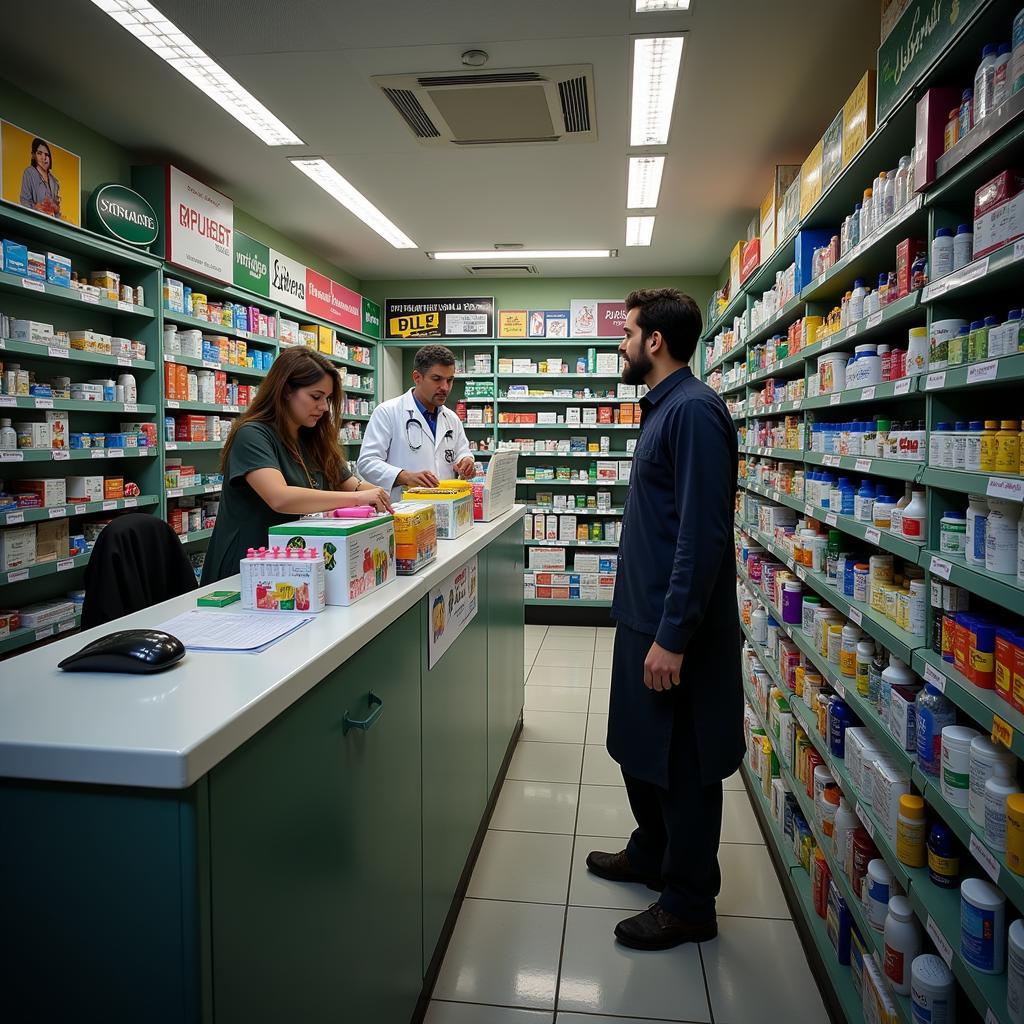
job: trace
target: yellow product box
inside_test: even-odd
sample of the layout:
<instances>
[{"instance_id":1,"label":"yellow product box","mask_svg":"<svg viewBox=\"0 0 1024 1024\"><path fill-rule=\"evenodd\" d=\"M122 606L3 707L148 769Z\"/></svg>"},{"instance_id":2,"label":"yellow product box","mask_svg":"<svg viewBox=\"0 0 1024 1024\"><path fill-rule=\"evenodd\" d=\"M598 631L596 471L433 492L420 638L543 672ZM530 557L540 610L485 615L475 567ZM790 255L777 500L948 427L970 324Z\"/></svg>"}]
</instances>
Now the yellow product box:
<instances>
[{"instance_id":1,"label":"yellow product box","mask_svg":"<svg viewBox=\"0 0 1024 1024\"><path fill-rule=\"evenodd\" d=\"M800 182L800 219L804 219L821 196L822 188L822 168L823 144L820 139L801 166Z\"/></svg>"},{"instance_id":2,"label":"yellow product box","mask_svg":"<svg viewBox=\"0 0 1024 1024\"><path fill-rule=\"evenodd\" d=\"M876 72L870 68L861 79L844 105L842 113L843 120L842 164L844 168L864 145L875 129L876 93Z\"/></svg>"},{"instance_id":3,"label":"yellow product box","mask_svg":"<svg viewBox=\"0 0 1024 1024\"><path fill-rule=\"evenodd\" d=\"M321 325L306 324L300 326L300 335L307 344L326 354L334 354L334 333L331 328Z\"/></svg>"},{"instance_id":4,"label":"yellow product box","mask_svg":"<svg viewBox=\"0 0 1024 1024\"><path fill-rule=\"evenodd\" d=\"M446 540L455 539L473 526L473 498L471 485L465 485L465 490L440 486L436 488L406 488L403 493L403 501L432 502L435 508L437 538ZM456 482L442 481L442 484Z\"/></svg>"},{"instance_id":5,"label":"yellow product box","mask_svg":"<svg viewBox=\"0 0 1024 1024\"><path fill-rule=\"evenodd\" d=\"M75 350L103 354L110 354L111 348L110 336L89 330L70 331L70 347Z\"/></svg>"},{"instance_id":6,"label":"yellow product box","mask_svg":"<svg viewBox=\"0 0 1024 1024\"><path fill-rule=\"evenodd\" d=\"M776 247L776 201L773 187L768 192L760 204L760 242L761 246L760 253L762 263L773 253Z\"/></svg>"},{"instance_id":7,"label":"yellow product box","mask_svg":"<svg viewBox=\"0 0 1024 1024\"><path fill-rule=\"evenodd\" d=\"M425 565L435 560L437 553L437 531L435 506L429 502L413 501L401 501L393 504L396 570L399 575L412 575Z\"/></svg>"},{"instance_id":8,"label":"yellow product box","mask_svg":"<svg viewBox=\"0 0 1024 1024\"><path fill-rule=\"evenodd\" d=\"M738 294L740 288L741 282L740 278L741 270L742 251L745 244L745 240L740 240L733 248L730 254L730 296L734 296Z\"/></svg>"}]
</instances>

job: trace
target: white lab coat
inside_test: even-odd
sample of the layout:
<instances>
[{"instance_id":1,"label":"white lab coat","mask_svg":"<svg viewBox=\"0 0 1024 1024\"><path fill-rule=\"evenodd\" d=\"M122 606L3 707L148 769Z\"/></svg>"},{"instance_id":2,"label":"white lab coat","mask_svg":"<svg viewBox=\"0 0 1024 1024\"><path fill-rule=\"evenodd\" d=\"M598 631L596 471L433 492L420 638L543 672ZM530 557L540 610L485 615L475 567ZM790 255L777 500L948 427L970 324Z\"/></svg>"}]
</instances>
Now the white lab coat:
<instances>
[{"instance_id":1,"label":"white lab coat","mask_svg":"<svg viewBox=\"0 0 1024 1024\"><path fill-rule=\"evenodd\" d=\"M390 491L393 500L401 499L402 487L394 482L401 471L432 472L440 479L454 479L457 475L453 465L472 454L462 423L453 411L443 406L438 411L436 435L432 436L430 429L418 408L411 389L400 396L382 403L375 408L367 425L357 464L358 475L366 481Z\"/></svg>"}]
</instances>

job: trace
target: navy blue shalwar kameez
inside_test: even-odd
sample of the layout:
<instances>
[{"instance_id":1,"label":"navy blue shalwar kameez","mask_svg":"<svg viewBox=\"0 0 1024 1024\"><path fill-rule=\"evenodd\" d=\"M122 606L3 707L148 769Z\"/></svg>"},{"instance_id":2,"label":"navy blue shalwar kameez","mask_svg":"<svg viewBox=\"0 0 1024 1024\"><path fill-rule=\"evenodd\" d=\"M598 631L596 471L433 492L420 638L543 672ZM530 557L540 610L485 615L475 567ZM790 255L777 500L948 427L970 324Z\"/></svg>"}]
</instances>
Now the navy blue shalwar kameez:
<instances>
[{"instance_id":1,"label":"navy blue shalwar kameez","mask_svg":"<svg viewBox=\"0 0 1024 1024\"><path fill-rule=\"evenodd\" d=\"M743 755L743 708L740 663L741 638L735 593L733 524L738 462L736 430L722 399L684 367L663 380L641 400L641 423L624 515L612 614L617 623L613 658L607 747L621 768L637 827L626 849L633 869L665 881L660 905L689 923L702 923L712 918L721 882L717 858L722 816L722 780L737 770ZM654 641L670 651L684 654L680 684L663 693L644 686L644 661Z\"/></svg>"}]
</instances>

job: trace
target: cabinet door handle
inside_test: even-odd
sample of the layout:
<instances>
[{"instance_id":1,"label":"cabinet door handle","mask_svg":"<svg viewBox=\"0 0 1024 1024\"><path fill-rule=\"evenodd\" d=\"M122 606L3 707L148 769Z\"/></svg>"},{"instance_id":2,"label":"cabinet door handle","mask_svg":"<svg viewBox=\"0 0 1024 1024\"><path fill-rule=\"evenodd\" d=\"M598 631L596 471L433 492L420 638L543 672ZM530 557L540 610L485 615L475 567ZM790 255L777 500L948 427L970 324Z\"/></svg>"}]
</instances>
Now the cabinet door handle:
<instances>
[{"instance_id":1,"label":"cabinet door handle","mask_svg":"<svg viewBox=\"0 0 1024 1024\"><path fill-rule=\"evenodd\" d=\"M373 709L367 717L362 719L349 718L349 714L346 710L343 720L343 736L351 729L358 729L366 731L376 722L383 712L383 700L371 691L368 695L368 705Z\"/></svg>"}]
</instances>

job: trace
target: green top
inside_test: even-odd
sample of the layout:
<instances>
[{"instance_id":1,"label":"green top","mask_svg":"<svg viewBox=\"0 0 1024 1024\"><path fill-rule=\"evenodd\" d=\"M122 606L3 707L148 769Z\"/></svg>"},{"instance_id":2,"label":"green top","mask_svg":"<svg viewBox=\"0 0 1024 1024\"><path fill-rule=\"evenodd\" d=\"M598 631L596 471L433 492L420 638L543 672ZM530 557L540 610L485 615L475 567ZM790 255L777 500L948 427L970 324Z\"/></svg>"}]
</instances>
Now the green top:
<instances>
[{"instance_id":1,"label":"green top","mask_svg":"<svg viewBox=\"0 0 1024 1024\"><path fill-rule=\"evenodd\" d=\"M262 422L250 422L239 428L232 446L221 494L218 516L203 566L202 585L210 584L238 573L240 560L244 558L248 549L267 546L270 527L297 519L296 514L278 513L270 508L249 484L245 478L248 473L261 468L274 468L280 471L288 485L308 488L310 484L303 466L290 452L273 427ZM313 486L320 490L326 486L323 472L313 468L309 457L303 449L303 456L313 476ZM345 463L342 480L348 479L353 474Z\"/></svg>"}]
</instances>

